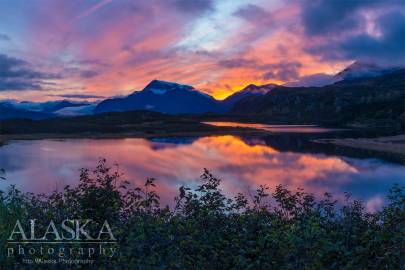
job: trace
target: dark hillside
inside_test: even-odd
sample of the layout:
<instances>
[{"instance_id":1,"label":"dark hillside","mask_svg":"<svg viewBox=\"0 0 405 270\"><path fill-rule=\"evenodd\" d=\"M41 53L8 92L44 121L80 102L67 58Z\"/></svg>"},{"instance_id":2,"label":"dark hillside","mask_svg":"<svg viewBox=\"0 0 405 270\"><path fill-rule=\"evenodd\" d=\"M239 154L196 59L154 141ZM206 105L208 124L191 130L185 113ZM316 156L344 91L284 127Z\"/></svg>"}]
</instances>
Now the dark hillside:
<instances>
[{"instance_id":1,"label":"dark hillside","mask_svg":"<svg viewBox=\"0 0 405 270\"><path fill-rule=\"evenodd\" d=\"M293 123L306 123L340 125L381 126L388 126L404 128L405 124L405 68L399 71L379 77L373 78L345 81L323 87L280 87L263 96L253 96L243 99L235 104L235 105L229 114L254 117L259 121Z\"/></svg>"},{"instance_id":2,"label":"dark hillside","mask_svg":"<svg viewBox=\"0 0 405 270\"><path fill-rule=\"evenodd\" d=\"M211 126L202 124L198 122L185 118L167 115L155 112L147 111L131 111L129 112L117 112L100 114L96 115L67 118L54 118L37 121L24 119L12 120L6 120L0 121L0 134L4 135L17 134L37 134L41 133L52 134L90 134L94 133L113 134L134 133L132 132L152 134L184 132L215 131L218 128Z\"/></svg>"}]
</instances>

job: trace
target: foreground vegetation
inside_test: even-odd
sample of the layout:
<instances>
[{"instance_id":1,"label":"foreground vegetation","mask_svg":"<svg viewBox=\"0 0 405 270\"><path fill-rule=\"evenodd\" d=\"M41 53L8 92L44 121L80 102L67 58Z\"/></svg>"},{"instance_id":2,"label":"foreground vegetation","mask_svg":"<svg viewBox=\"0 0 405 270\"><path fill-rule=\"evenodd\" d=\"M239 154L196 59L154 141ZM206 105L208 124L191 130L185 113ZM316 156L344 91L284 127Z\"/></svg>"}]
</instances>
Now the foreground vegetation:
<instances>
[{"instance_id":1,"label":"foreground vegetation","mask_svg":"<svg viewBox=\"0 0 405 270\"><path fill-rule=\"evenodd\" d=\"M329 193L320 201L302 190L290 191L280 186L271 191L262 185L248 198L239 193L235 198L227 198L220 190L220 180L205 169L201 177L201 185L194 189L181 187L172 207L161 206L159 197L155 190L155 179L148 179L143 187L133 187L127 182L121 180L122 176L115 168L108 167L105 160L101 160L94 171L86 169L81 170L79 186L73 188L68 186L63 191L45 195L24 194L13 187L0 194L0 269L21 269L25 267L32 269L63 268L102 269L400 269L405 267L405 187L394 186L387 197L387 206L375 213L366 213L361 202L347 198L346 202L338 204ZM25 222L30 219L36 219L39 225L38 235L43 235L51 219L58 226L64 219L92 219L95 223L87 229L91 231L108 220L117 241L118 254L111 258L95 254L91 265L75 265L35 264L27 266L20 255L8 256L6 250L10 245L7 240L17 221ZM62 243L57 245L45 245L45 248L75 248L84 247L77 243L70 244ZM48 259L57 255L26 255L25 257ZM81 258L77 253L73 258Z\"/></svg>"}]
</instances>

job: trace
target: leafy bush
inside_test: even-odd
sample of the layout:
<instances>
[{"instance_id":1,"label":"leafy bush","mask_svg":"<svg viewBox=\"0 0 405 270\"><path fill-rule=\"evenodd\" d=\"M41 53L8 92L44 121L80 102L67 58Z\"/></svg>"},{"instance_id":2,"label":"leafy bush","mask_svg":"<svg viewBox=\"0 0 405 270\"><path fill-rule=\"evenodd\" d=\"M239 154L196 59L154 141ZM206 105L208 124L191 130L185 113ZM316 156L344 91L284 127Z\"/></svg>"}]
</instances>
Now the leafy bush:
<instances>
[{"instance_id":1,"label":"leafy bush","mask_svg":"<svg viewBox=\"0 0 405 270\"><path fill-rule=\"evenodd\" d=\"M58 224L67 219L91 219L95 221L87 230L93 231L107 219L117 240L118 254L110 259L95 253L93 265L77 265L76 268L89 269L400 269L405 267L405 187L394 186L387 197L387 205L377 213L367 213L360 201L347 198L342 207L327 193L322 200L316 200L313 195L300 190L293 192L278 185L271 194L267 186L260 186L249 200L242 193L231 199L225 196L220 189L221 181L205 169L201 176L202 184L195 189L181 187L172 207L160 206L160 199L155 190L155 179L147 179L145 186L133 188L123 180L119 171L107 166L103 158L93 172L82 168L78 187L65 187L63 192L54 192L48 195L37 195L19 192L13 185L8 191L0 193L0 245L4 251L10 245L7 240L17 221L38 220L39 235L43 235L50 220ZM19 255L9 257L3 251L0 255L0 269L19 269L24 266L31 269L72 269L70 265L36 264L27 266ZM53 247L81 247L86 244L71 244L61 243ZM50 259L51 255L27 255L23 257Z\"/></svg>"}]
</instances>

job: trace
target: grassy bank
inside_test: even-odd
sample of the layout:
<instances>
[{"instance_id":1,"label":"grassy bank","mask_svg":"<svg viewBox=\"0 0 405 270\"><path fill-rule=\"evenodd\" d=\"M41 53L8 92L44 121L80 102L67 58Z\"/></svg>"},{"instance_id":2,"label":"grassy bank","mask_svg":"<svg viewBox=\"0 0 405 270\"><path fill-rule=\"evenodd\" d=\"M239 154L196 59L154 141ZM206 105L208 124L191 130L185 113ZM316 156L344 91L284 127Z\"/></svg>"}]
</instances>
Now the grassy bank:
<instances>
[{"instance_id":1,"label":"grassy bank","mask_svg":"<svg viewBox=\"0 0 405 270\"><path fill-rule=\"evenodd\" d=\"M97 254L92 257L93 264L74 267L80 269L399 269L405 267L405 187L394 186L387 196L387 205L377 213L366 213L361 202L349 199L339 205L329 193L321 200L316 200L314 196L301 190L291 191L279 186L271 190L262 185L248 198L239 193L233 198L226 197L220 189L220 180L205 170L201 176L201 184L194 191L183 186L174 200L174 207L162 206L155 190L155 179L148 179L143 187L134 187L122 180L122 175L118 171L107 166L105 160L101 160L94 170L82 169L79 184L76 188L67 187L61 192L45 195L24 194L14 188L0 194L0 245L3 251L11 245L7 240L17 221L21 221L25 229L29 230L27 219L37 219L36 234L43 235L48 229L49 220L53 220L58 228L64 219L92 219L94 223L88 229L90 233L97 232L96 227L108 220L117 241L114 245L117 249L116 256L110 257ZM22 260L28 257L39 257L44 260L58 255L27 255L9 256L4 251L0 255L0 265L2 269L20 269L26 265ZM42 265L32 264L30 269L72 269L65 265ZM82 244L45 245L45 248L86 248ZM74 254L70 257L86 259L86 255Z\"/></svg>"}]
</instances>

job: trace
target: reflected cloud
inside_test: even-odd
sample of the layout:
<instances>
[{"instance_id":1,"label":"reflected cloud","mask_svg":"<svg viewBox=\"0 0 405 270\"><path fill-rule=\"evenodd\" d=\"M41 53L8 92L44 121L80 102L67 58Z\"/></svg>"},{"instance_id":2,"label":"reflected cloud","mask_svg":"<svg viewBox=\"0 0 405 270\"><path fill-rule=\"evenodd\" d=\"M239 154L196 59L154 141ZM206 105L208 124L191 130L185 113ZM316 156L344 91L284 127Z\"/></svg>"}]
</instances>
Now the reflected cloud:
<instances>
[{"instance_id":1,"label":"reflected cloud","mask_svg":"<svg viewBox=\"0 0 405 270\"><path fill-rule=\"evenodd\" d=\"M65 185L76 185L79 173L81 167L93 168L100 157L105 157L111 164L117 162L125 175L125 179L136 185L141 185L147 177L156 177L160 195L165 203L170 203L181 185L196 186L203 168L207 168L215 175L223 179L222 188L229 195L255 188L262 184L274 188L279 183L291 189L302 188L320 198L324 192L331 192L342 200L344 190L352 193L355 198L365 200L367 208L373 210L384 202L383 196L394 182L405 184L405 167L374 159L355 159L329 155L287 152L280 152L264 144L247 143L235 136L200 137L186 143L188 144L166 141L151 141L143 139L114 139L98 140L84 139L57 141L52 140L13 142L0 148L0 160L13 160L22 166L14 166L9 162L4 166L7 171L7 183L2 183L0 187L5 188L7 184L15 184L24 191L41 192L48 192L56 188L61 189Z\"/></svg>"}]
</instances>

